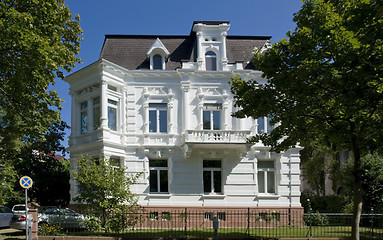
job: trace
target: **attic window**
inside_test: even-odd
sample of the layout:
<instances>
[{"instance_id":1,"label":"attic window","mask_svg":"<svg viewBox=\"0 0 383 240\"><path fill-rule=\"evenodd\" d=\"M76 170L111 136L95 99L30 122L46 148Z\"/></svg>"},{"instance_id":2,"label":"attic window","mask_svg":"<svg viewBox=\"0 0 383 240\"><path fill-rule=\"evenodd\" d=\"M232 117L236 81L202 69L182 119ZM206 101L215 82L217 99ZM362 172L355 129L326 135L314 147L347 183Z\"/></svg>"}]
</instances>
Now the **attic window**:
<instances>
[{"instance_id":1,"label":"attic window","mask_svg":"<svg viewBox=\"0 0 383 240\"><path fill-rule=\"evenodd\" d=\"M152 67L153 65L153 70L163 70L163 59L161 55L156 54L156 55L153 56L153 60Z\"/></svg>"},{"instance_id":2,"label":"attic window","mask_svg":"<svg viewBox=\"0 0 383 240\"><path fill-rule=\"evenodd\" d=\"M206 70L215 71L217 70L217 59L216 54L212 51L208 51L207 53L206 51L205 58L206 66Z\"/></svg>"}]
</instances>

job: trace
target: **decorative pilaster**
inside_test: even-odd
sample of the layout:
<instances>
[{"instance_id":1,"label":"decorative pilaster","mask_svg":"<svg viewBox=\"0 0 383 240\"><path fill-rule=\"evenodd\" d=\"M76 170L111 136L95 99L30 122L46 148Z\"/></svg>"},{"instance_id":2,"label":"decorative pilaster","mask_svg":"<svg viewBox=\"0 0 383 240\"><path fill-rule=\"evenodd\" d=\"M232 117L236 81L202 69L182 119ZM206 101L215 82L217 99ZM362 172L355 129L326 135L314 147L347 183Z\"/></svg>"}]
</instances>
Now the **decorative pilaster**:
<instances>
[{"instance_id":1,"label":"decorative pilaster","mask_svg":"<svg viewBox=\"0 0 383 240\"><path fill-rule=\"evenodd\" d=\"M101 123L101 127L104 129L108 129L108 124L107 111L108 107L107 94L107 83L103 78L101 81L101 97L100 95L101 102L101 119L100 117Z\"/></svg>"}]
</instances>

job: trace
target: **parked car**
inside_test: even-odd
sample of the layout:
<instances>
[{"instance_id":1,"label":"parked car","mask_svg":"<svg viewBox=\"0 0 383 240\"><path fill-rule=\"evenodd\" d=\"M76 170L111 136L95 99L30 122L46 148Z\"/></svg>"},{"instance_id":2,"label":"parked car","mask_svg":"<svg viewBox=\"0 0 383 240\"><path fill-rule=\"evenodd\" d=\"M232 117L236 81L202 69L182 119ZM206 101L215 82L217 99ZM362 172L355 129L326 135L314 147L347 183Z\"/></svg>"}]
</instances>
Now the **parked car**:
<instances>
[{"instance_id":1,"label":"parked car","mask_svg":"<svg viewBox=\"0 0 383 240\"><path fill-rule=\"evenodd\" d=\"M4 206L0 206L0 228L7 227L9 227L11 220L13 216L13 213L8 207Z\"/></svg>"},{"instance_id":2,"label":"parked car","mask_svg":"<svg viewBox=\"0 0 383 240\"><path fill-rule=\"evenodd\" d=\"M66 208L47 208L38 214L38 220L39 228L43 226L45 224L52 225L56 225L61 227L65 229L75 230L78 229L82 229L86 228L86 221L85 223L86 218L85 216L70 209Z\"/></svg>"},{"instance_id":3,"label":"parked car","mask_svg":"<svg viewBox=\"0 0 383 240\"><path fill-rule=\"evenodd\" d=\"M14 205L12 208L12 212L15 214L20 213L25 213L25 204L16 204L18 205Z\"/></svg>"},{"instance_id":4,"label":"parked car","mask_svg":"<svg viewBox=\"0 0 383 240\"><path fill-rule=\"evenodd\" d=\"M10 227L14 229L25 230L26 230L26 216L25 211L24 209L24 213L15 213L12 218L12 220L10 224ZM30 214L28 214L28 225L32 227L33 219L32 215Z\"/></svg>"}]
</instances>

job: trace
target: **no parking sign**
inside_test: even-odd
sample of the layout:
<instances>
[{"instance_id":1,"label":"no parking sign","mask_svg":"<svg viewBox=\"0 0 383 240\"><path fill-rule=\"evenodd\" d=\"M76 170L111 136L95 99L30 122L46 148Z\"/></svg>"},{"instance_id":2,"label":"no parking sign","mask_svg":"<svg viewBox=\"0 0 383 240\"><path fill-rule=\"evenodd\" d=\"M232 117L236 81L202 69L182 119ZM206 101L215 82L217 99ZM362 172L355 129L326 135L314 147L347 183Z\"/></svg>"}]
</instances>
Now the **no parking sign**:
<instances>
[{"instance_id":1,"label":"no parking sign","mask_svg":"<svg viewBox=\"0 0 383 240\"><path fill-rule=\"evenodd\" d=\"M26 189L30 188L32 186L33 182L31 178L27 176L23 176L20 180L20 183L21 187L22 187Z\"/></svg>"}]
</instances>

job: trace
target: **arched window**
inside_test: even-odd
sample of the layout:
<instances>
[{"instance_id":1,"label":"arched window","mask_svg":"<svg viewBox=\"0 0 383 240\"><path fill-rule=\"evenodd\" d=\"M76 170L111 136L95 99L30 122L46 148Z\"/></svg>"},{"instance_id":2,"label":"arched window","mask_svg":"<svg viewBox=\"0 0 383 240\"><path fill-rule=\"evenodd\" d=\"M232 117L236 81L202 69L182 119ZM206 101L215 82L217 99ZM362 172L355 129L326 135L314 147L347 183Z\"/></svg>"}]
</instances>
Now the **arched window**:
<instances>
[{"instance_id":1,"label":"arched window","mask_svg":"<svg viewBox=\"0 0 383 240\"><path fill-rule=\"evenodd\" d=\"M162 56L157 54L153 56L153 70L162 70L163 68L162 60Z\"/></svg>"},{"instance_id":2,"label":"arched window","mask_svg":"<svg viewBox=\"0 0 383 240\"><path fill-rule=\"evenodd\" d=\"M216 54L212 51L208 51L207 53L206 51L205 58L206 66L206 70L216 71L217 69L217 59Z\"/></svg>"}]
</instances>

